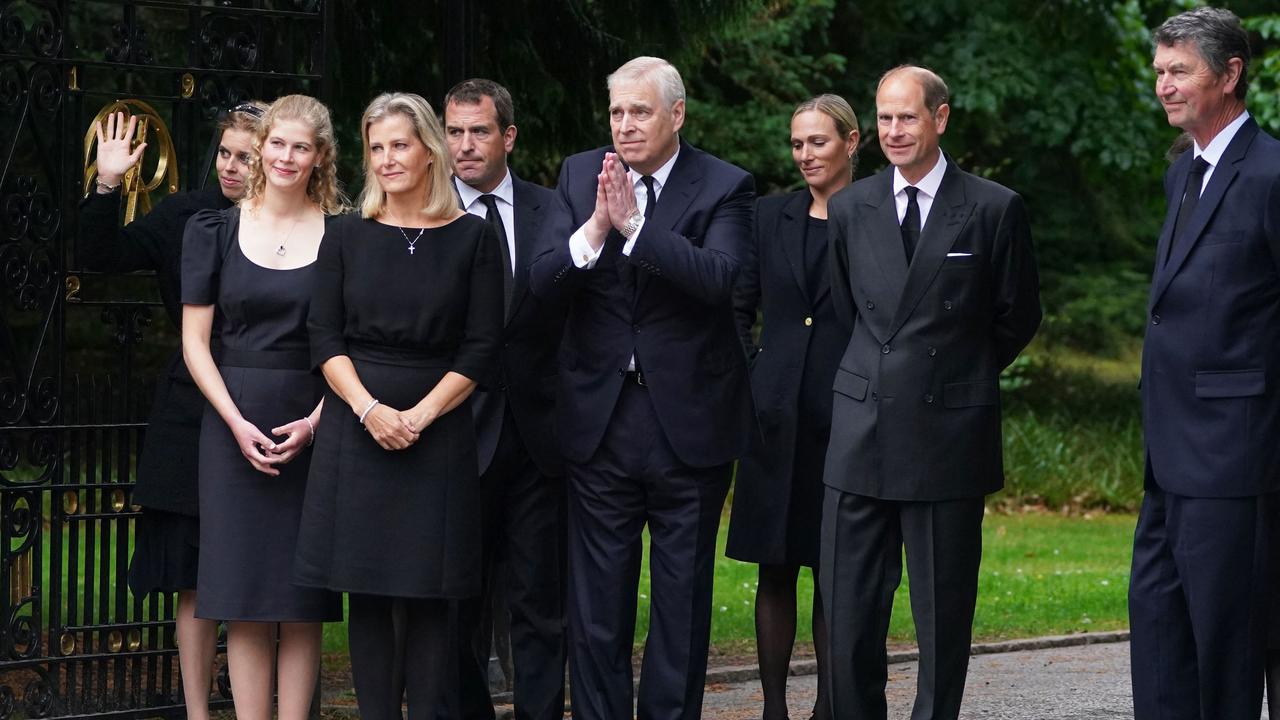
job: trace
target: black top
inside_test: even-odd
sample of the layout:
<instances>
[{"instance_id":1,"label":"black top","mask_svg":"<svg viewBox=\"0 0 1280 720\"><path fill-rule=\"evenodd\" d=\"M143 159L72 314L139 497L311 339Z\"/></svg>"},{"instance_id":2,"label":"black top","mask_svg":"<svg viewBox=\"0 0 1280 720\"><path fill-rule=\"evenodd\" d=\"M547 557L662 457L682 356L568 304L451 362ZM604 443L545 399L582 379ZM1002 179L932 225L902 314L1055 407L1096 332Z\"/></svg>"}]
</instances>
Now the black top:
<instances>
[{"instance_id":1,"label":"black top","mask_svg":"<svg viewBox=\"0 0 1280 720\"><path fill-rule=\"evenodd\" d=\"M231 208L223 211L201 211L193 216L187 226L184 240L182 303L194 305L217 305L219 322L217 330L224 350L271 351L306 351L309 347L306 325L311 292L314 263L294 269L272 269L253 263L241 250L238 236L240 208Z\"/></svg>"},{"instance_id":2,"label":"black top","mask_svg":"<svg viewBox=\"0 0 1280 720\"><path fill-rule=\"evenodd\" d=\"M165 310L175 327L180 326L181 314L180 286L182 242L184 229L190 217L199 211L208 209L219 210L231 207L233 203L216 187L170 195L159 202L150 213L123 227L120 223L120 209L121 197L118 191L106 194L91 193L80 203L78 258L86 269L109 272L155 271Z\"/></svg>"},{"instance_id":3,"label":"black top","mask_svg":"<svg viewBox=\"0 0 1280 720\"><path fill-rule=\"evenodd\" d=\"M828 240L827 219L808 216L804 238L803 256L807 283L811 293L822 284L823 276L829 273L829 268L827 260L829 244Z\"/></svg>"},{"instance_id":4,"label":"black top","mask_svg":"<svg viewBox=\"0 0 1280 720\"><path fill-rule=\"evenodd\" d=\"M350 214L335 221L319 253L309 324L312 363L316 368L332 357L351 354L351 347L404 352L414 356L446 360L450 369L482 384L488 384L493 374L503 326L502 266L493 230L483 219L467 214L445 225L426 229L400 228ZM433 278L447 278L448 282L433 282Z\"/></svg>"}]
</instances>

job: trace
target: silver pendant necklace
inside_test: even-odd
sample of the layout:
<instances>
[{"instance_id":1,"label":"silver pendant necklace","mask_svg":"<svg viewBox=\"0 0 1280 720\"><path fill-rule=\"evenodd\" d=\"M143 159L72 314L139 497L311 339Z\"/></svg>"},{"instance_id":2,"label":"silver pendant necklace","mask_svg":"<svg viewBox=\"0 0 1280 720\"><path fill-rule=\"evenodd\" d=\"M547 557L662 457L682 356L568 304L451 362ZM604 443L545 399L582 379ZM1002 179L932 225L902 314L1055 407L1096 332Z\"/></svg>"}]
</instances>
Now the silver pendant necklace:
<instances>
[{"instance_id":1,"label":"silver pendant necklace","mask_svg":"<svg viewBox=\"0 0 1280 720\"><path fill-rule=\"evenodd\" d=\"M275 252L278 256L284 257L286 254L286 244L291 237L292 233L295 229L301 218L296 218L290 228L286 235L277 248Z\"/></svg>"},{"instance_id":2,"label":"silver pendant necklace","mask_svg":"<svg viewBox=\"0 0 1280 720\"><path fill-rule=\"evenodd\" d=\"M405 231L403 227L396 226L408 244L407 248L410 255L414 254L416 242L421 239L425 231L425 227L419 229L416 237L411 240Z\"/></svg>"}]
</instances>

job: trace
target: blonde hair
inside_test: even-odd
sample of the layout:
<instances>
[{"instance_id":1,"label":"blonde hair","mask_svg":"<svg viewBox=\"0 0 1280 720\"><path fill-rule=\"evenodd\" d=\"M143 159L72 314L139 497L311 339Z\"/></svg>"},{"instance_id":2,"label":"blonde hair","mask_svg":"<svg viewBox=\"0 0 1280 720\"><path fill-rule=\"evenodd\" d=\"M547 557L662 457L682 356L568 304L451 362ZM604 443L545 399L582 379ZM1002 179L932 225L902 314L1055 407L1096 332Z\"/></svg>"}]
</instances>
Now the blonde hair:
<instances>
[{"instance_id":1,"label":"blonde hair","mask_svg":"<svg viewBox=\"0 0 1280 720\"><path fill-rule=\"evenodd\" d=\"M253 141L253 149L256 156L250 167L246 184L246 193L242 203L251 204L263 195L265 188L265 175L262 168L261 153L263 144L276 123L283 120L301 121L312 129L317 153L316 164L311 173L306 190L307 197L327 215L339 214L347 210L348 204L337 177L337 145L329 109L316 98L304 95L287 95L273 101L257 125Z\"/></svg>"},{"instance_id":2,"label":"blonde hair","mask_svg":"<svg viewBox=\"0 0 1280 720\"><path fill-rule=\"evenodd\" d=\"M821 113L831 118L841 141L847 141L851 133L860 130L856 114L849 103L842 97L836 94L826 93L809 99L798 104L793 113L792 119L803 112L814 111ZM856 171L857 157L857 147L850 157L850 171L851 175Z\"/></svg>"},{"instance_id":3,"label":"blonde hair","mask_svg":"<svg viewBox=\"0 0 1280 720\"><path fill-rule=\"evenodd\" d=\"M451 185L450 157L440 122L429 103L421 96L411 93L393 92L377 96L365 109L361 122L365 176L364 186L357 203L364 218L379 218L386 210L386 194L379 183L376 170L370 160L369 128L373 124L394 115L401 115L409 120L417 138L427 149L431 163L428 173L428 184L423 212L432 218L449 218L458 208L458 201Z\"/></svg>"}]
</instances>

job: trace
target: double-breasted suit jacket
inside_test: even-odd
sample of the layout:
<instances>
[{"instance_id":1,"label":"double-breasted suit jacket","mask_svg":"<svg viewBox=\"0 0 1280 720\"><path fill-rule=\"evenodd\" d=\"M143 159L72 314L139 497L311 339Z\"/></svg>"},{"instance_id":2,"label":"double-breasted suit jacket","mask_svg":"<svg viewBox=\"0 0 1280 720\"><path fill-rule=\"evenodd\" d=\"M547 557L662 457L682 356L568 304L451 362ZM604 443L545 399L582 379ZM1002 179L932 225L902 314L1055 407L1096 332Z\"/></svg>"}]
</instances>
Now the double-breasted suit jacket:
<instances>
[{"instance_id":1,"label":"double-breasted suit jacket","mask_svg":"<svg viewBox=\"0 0 1280 720\"><path fill-rule=\"evenodd\" d=\"M621 254L625 239L613 229L593 270L576 268L566 240L588 220L595 206L596 178L608 147L585 152L564 160L549 236L558 244L533 264L530 281L535 294L548 299L571 298L560 357L558 428L566 459L585 464L600 444L620 392L631 356L649 379L649 396L666 438L681 461L690 467L709 467L730 462L745 451L753 418L745 357L735 330L730 296L741 262L748 254L754 182L749 174L682 141L676 162L651 217L647 219L630 256ZM634 276L633 290L626 275ZM625 263L631 272L619 271Z\"/></svg>"},{"instance_id":2,"label":"double-breasted suit jacket","mask_svg":"<svg viewBox=\"0 0 1280 720\"><path fill-rule=\"evenodd\" d=\"M1159 241L1148 308L1148 322L1143 354L1141 387L1148 471L1162 490L1193 497L1235 497L1280 491L1280 391L1276 390L1280 367L1280 183L1280 142L1263 132L1249 118L1228 145L1202 193L1188 229L1169 254L1169 245L1194 153L1186 152L1170 167L1164 179L1169 209Z\"/></svg>"},{"instance_id":3,"label":"double-breasted suit jacket","mask_svg":"<svg viewBox=\"0 0 1280 720\"><path fill-rule=\"evenodd\" d=\"M545 476L560 476L563 467L555 431L555 397L557 381L557 355L563 330L564 316L562 305L541 300L529 291L529 268L536 257L551 246L553 236L546 233L544 222L553 202L553 191L520 179L512 173L516 258L511 302L506 314L496 385L478 389L472 399L473 413L476 419L478 456L482 475L492 460L502 432L504 403L508 403L525 448Z\"/></svg>"},{"instance_id":4,"label":"double-breasted suit jacket","mask_svg":"<svg viewBox=\"0 0 1280 720\"><path fill-rule=\"evenodd\" d=\"M752 260L744 264L735 292L735 311L740 335L751 360L751 386L760 428L747 455L741 459L736 477L727 555L750 562L817 564L818 528L821 520L823 462L830 430L833 378L850 333L838 320L831 302L828 253L806 251L829 243L824 221L813 222L808 214L812 196L808 189L758 199ZM758 345L751 336L758 308L764 324Z\"/></svg>"},{"instance_id":5,"label":"double-breasted suit jacket","mask_svg":"<svg viewBox=\"0 0 1280 720\"><path fill-rule=\"evenodd\" d=\"M852 334L834 377L832 431L824 479L827 486L849 493L890 500L932 501L977 497L999 490L1003 484L999 375L1033 337L1041 319L1038 276L1032 252L1028 219L1021 197L1008 189L960 170L949 160L909 268L904 254L893 192L893 167L854 184L834 196L829 204L832 239L832 302L843 322L850 323Z\"/></svg>"}]
</instances>

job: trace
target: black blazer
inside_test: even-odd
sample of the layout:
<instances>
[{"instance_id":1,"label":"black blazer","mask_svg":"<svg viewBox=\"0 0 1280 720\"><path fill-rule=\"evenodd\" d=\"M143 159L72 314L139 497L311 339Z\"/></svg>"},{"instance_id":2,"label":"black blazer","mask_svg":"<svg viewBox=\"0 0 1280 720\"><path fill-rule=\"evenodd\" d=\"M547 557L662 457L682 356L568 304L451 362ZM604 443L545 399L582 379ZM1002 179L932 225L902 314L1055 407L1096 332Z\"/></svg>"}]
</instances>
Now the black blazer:
<instances>
[{"instance_id":1,"label":"black blazer","mask_svg":"<svg viewBox=\"0 0 1280 720\"><path fill-rule=\"evenodd\" d=\"M557 381L557 356L564 323L563 307L540 300L529 292L529 269L534 257L551 246L543 222L553 203L553 191L520 179L512 172L516 255L511 306L506 316L496 386L479 388L473 395L472 409L476 424L480 473L484 473L492 461L502 430L505 407L508 403L525 447L543 475L556 476L563 472L555 430L555 396Z\"/></svg>"},{"instance_id":2,"label":"black blazer","mask_svg":"<svg viewBox=\"0 0 1280 720\"><path fill-rule=\"evenodd\" d=\"M692 467L709 467L729 462L745 451L753 416L745 359L734 325L731 292L742 261L749 253L754 187L750 174L682 142L678 157L654 211L638 235L631 256L622 256L623 237L613 230L595 267L578 269L569 255L569 238L593 214L597 178L607 147L570 156L563 162L548 232L554 246L536 259L531 269L531 288L541 299L563 299L569 303L565 335L560 353L558 428L566 458L579 463L587 462L598 447L621 390L628 361L633 353L647 380L650 397L665 435L680 460ZM628 262L635 274L635 294L625 291L618 267Z\"/></svg>"},{"instance_id":3,"label":"black blazer","mask_svg":"<svg viewBox=\"0 0 1280 720\"><path fill-rule=\"evenodd\" d=\"M836 373L831 438L823 481L842 491L890 500L931 501L983 496L1003 486L999 374L1031 340L1040 323L1039 285L1027 215L1021 198L1011 190L959 170L948 157L947 168L910 265L906 263L892 190L893 168L851 185L830 200L833 303L842 320L852 323L852 335Z\"/></svg>"},{"instance_id":4,"label":"black blazer","mask_svg":"<svg viewBox=\"0 0 1280 720\"><path fill-rule=\"evenodd\" d=\"M1210 177L1190 222L1189 233L1181 236L1167 263L1163 263L1194 153L1186 151L1164 175L1168 210L1160 237L1148 309L1141 382L1148 478L1170 493L1199 497L1239 497L1280 491L1280 393L1276 388L1280 370L1280 144L1249 118L1232 139Z\"/></svg>"},{"instance_id":5,"label":"black blazer","mask_svg":"<svg viewBox=\"0 0 1280 720\"><path fill-rule=\"evenodd\" d=\"M831 301L829 264L825 257L807 257L803 246L814 241L806 237L812 194L807 190L761 198L757 201L753 259L745 264L734 294L738 330L751 361L750 382L760 428L747 455L741 459L736 477L727 553L732 557L778 563L786 562L788 518L810 521L815 531L821 520L821 480L824 454L830 430L833 377L850 335L838 319ZM759 345L753 342L751 334L758 308L763 319ZM793 500L811 498L813 504L792 508ZM812 491L793 491L793 483L804 483ZM811 270L818 271L819 283L810 287ZM828 242L825 230L820 241Z\"/></svg>"},{"instance_id":6,"label":"black blazer","mask_svg":"<svg viewBox=\"0 0 1280 720\"><path fill-rule=\"evenodd\" d=\"M180 292L183 233L188 219L202 209L225 209L232 205L216 185L208 189L168 195L149 213L125 227L120 225L120 192L101 194L92 191L80 204L77 257L86 269L111 272L155 271L162 301L174 328L180 327L181 313ZM196 463L200 424L205 400L191 378L178 347L170 357L157 380L155 397L148 418L149 426L136 474L136 483L130 501L145 507L190 515L198 515L198 484Z\"/></svg>"}]
</instances>

